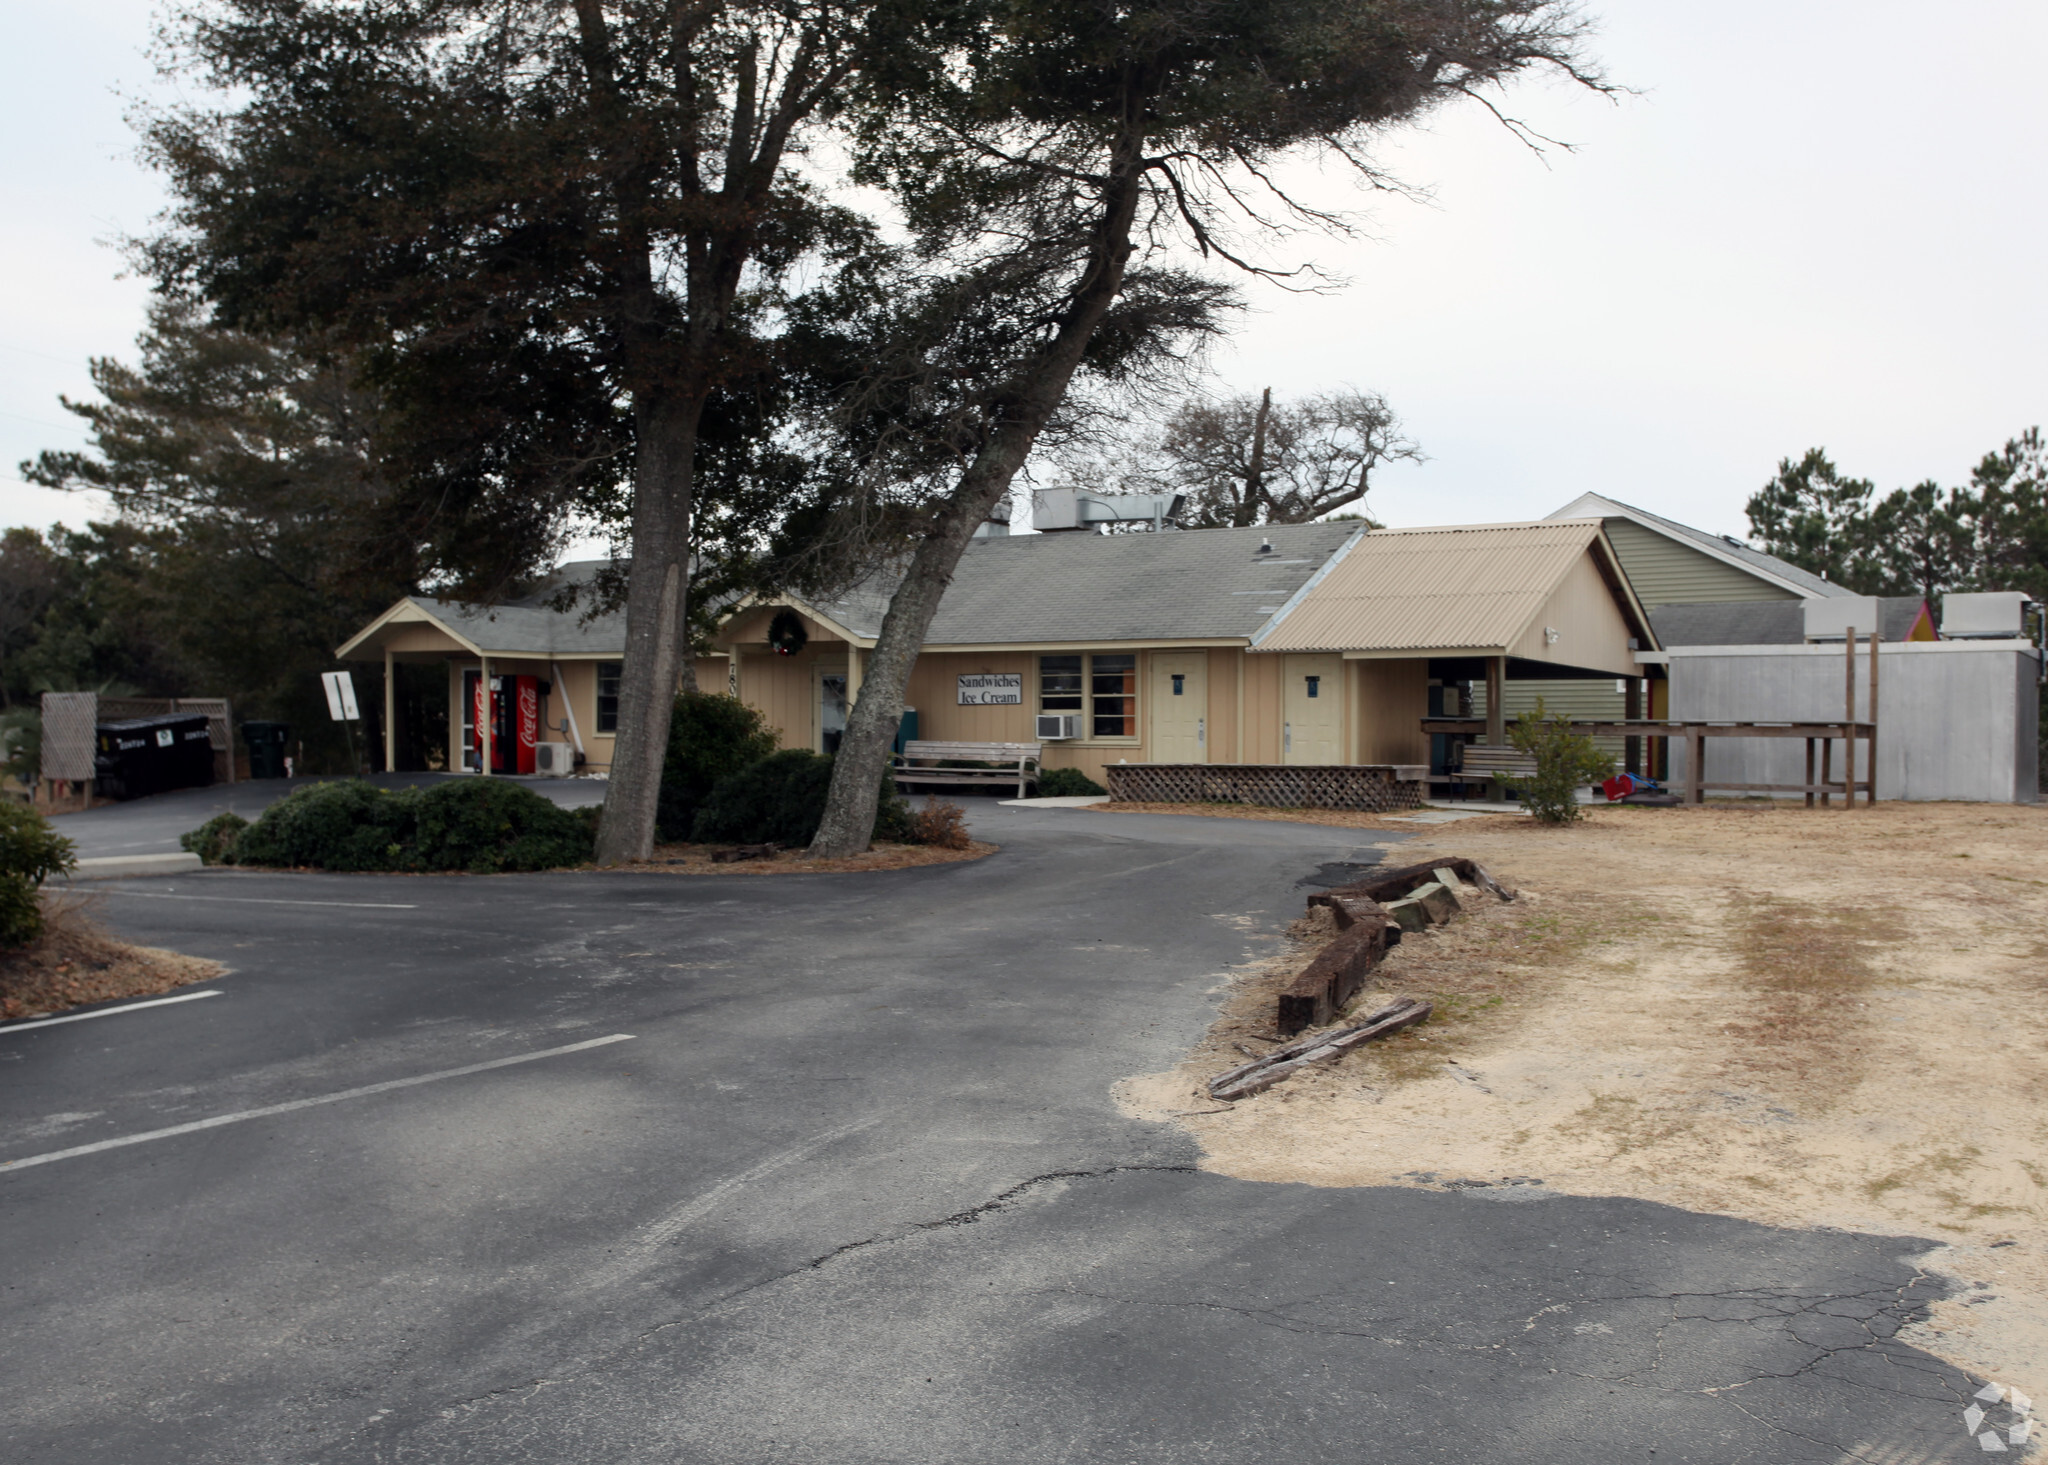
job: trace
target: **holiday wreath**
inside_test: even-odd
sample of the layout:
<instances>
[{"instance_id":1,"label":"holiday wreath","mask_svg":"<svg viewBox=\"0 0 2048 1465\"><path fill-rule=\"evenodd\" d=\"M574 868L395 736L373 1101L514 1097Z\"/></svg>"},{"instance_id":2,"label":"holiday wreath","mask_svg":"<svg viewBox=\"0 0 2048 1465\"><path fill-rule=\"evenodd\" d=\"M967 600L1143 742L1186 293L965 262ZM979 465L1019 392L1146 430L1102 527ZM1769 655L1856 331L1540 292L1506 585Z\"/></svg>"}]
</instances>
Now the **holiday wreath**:
<instances>
[{"instance_id":1,"label":"holiday wreath","mask_svg":"<svg viewBox=\"0 0 2048 1465\"><path fill-rule=\"evenodd\" d=\"M768 633L769 644L778 655L794 656L801 652L808 643L808 633L801 618L792 610L784 608L777 612L771 620Z\"/></svg>"}]
</instances>

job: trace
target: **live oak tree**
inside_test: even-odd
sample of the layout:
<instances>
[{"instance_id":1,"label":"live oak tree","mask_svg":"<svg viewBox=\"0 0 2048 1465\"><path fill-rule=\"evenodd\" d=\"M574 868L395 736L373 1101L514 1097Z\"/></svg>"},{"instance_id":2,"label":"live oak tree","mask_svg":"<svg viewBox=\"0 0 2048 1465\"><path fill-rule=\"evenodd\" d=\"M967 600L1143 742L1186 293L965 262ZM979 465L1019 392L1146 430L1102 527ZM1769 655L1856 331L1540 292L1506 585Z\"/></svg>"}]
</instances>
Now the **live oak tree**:
<instances>
[{"instance_id":1,"label":"live oak tree","mask_svg":"<svg viewBox=\"0 0 2048 1465\"><path fill-rule=\"evenodd\" d=\"M687 655L695 471L706 404L762 368L785 280L865 248L867 233L795 174L809 135L863 87L863 64L958 20L947 3L837 3L833 0L380 0L218 0L178 13L165 34L175 60L227 101L152 118L147 140L176 194L169 225L146 254L161 281L209 300L225 325L313 334L358 349L411 447L410 472L474 503L477 522L494 524L502 579L545 562L566 516L630 494L626 639L617 742L597 854L606 863L643 855L650 847L672 697Z\"/></svg>"},{"instance_id":2,"label":"live oak tree","mask_svg":"<svg viewBox=\"0 0 2048 1465\"><path fill-rule=\"evenodd\" d=\"M1334 390L1276 403L1269 387L1258 396L1194 397L1174 408L1145 450L1136 478L1184 493L1188 501L1179 522L1188 527L1243 527L1266 523L1305 523L1363 501L1369 490L1372 472L1385 462L1420 460L1420 447L1408 439L1383 396L1351 389Z\"/></svg>"},{"instance_id":3,"label":"live oak tree","mask_svg":"<svg viewBox=\"0 0 2048 1465\"><path fill-rule=\"evenodd\" d=\"M969 45L897 51L898 106L873 120L861 142L859 176L887 190L902 210L924 286L906 290L896 349L883 353L872 400L897 402L896 432L874 434L876 472L918 481L926 489L927 517L912 540L836 760L829 805L810 853L843 857L865 846L910 671L943 593L974 530L1005 495L1082 372L1113 379L1193 348L1220 329L1234 296L1200 268L1206 261L1262 275L1261 246L1300 226L1342 227L1339 218L1290 195L1282 169L1301 159L1336 163L1373 185L1386 182L1366 151L1376 137L1457 98L1475 98L1531 68L1550 68L1591 87L1603 85L1581 57L1585 25L1563 0L1016 0L991 10Z\"/></svg>"}]
</instances>

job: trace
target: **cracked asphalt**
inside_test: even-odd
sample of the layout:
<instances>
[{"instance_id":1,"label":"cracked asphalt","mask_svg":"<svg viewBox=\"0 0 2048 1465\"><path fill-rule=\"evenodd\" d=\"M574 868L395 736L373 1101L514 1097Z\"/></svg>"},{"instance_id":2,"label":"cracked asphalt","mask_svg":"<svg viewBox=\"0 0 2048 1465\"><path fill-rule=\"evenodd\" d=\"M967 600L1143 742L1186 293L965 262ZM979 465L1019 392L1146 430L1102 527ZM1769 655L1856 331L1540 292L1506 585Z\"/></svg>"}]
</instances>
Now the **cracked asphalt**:
<instances>
[{"instance_id":1,"label":"cracked asphalt","mask_svg":"<svg viewBox=\"0 0 2048 1465\"><path fill-rule=\"evenodd\" d=\"M975 830L1005 849L984 862L860 876L345 877L226 872L122 884L102 912L127 937L226 961L219 997L49 1028L0 1031L0 1161L627 1033L626 1041L0 1173L0 1458L30 1462L1036 1462L1446 1461L1909 1462L1977 1458L1959 1414L1974 1381L1893 1336L1934 1295L1909 1239L1781 1230L1634 1201L1549 1196L1540 1186L1343 1189L1247 1182L1202 1172L1184 1134L1121 1115L1109 1092L1119 1078L1170 1067L1207 1026L1223 976L1299 913L1302 878L1382 851L1318 826L999 808L976 803Z\"/></svg>"}]
</instances>

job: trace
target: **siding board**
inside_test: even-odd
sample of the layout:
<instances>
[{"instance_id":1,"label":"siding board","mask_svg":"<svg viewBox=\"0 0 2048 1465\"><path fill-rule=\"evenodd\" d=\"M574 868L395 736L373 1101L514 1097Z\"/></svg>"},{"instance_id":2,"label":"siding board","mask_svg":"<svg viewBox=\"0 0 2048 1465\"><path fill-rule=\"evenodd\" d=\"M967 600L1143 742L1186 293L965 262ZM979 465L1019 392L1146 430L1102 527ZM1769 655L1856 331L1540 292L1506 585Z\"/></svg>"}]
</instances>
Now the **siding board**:
<instances>
[{"instance_id":1,"label":"siding board","mask_svg":"<svg viewBox=\"0 0 2048 1465\"><path fill-rule=\"evenodd\" d=\"M1793 592L1771 584L1743 570L1626 519L1609 518L1604 527L1626 574L1646 609L1665 604L1799 598Z\"/></svg>"}]
</instances>

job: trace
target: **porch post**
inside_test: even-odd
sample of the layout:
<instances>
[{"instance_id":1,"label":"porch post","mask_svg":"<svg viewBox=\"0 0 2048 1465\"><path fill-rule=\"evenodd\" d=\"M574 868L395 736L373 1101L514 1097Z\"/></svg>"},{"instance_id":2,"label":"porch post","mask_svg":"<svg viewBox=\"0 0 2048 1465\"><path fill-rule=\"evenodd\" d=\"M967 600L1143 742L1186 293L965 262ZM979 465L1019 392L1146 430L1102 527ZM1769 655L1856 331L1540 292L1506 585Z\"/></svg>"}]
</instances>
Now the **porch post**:
<instances>
[{"instance_id":1,"label":"porch post","mask_svg":"<svg viewBox=\"0 0 2048 1465\"><path fill-rule=\"evenodd\" d=\"M1854 809L1856 801L1857 733L1855 700L1857 633L1856 628L1852 626L1847 629L1845 645L1845 723L1844 732L1845 776L1845 808Z\"/></svg>"},{"instance_id":2,"label":"porch post","mask_svg":"<svg viewBox=\"0 0 2048 1465\"><path fill-rule=\"evenodd\" d=\"M384 771L388 773L395 771L395 712L394 655L388 644L384 651Z\"/></svg>"},{"instance_id":3,"label":"porch post","mask_svg":"<svg viewBox=\"0 0 2048 1465\"><path fill-rule=\"evenodd\" d=\"M493 749L493 730L495 703L490 684L489 656L480 653L480 693L483 705L482 714L478 720L481 726L481 774L487 777L492 775ZM473 707L472 716L477 716Z\"/></svg>"},{"instance_id":4,"label":"porch post","mask_svg":"<svg viewBox=\"0 0 2048 1465\"><path fill-rule=\"evenodd\" d=\"M863 682L864 673L861 648L849 642L848 651L847 687L846 692L849 715L859 695Z\"/></svg>"},{"instance_id":5,"label":"porch post","mask_svg":"<svg viewBox=\"0 0 2048 1465\"><path fill-rule=\"evenodd\" d=\"M1642 695L1642 682L1640 678L1631 677L1626 680L1624 698L1624 720L1633 723L1643 718ZM1642 739L1635 736L1625 738L1624 770L1633 776L1642 772Z\"/></svg>"},{"instance_id":6,"label":"porch post","mask_svg":"<svg viewBox=\"0 0 2048 1465\"><path fill-rule=\"evenodd\" d=\"M1507 657L1503 655L1487 658L1486 669L1487 718L1487 745L1496 747L1505 745L1504 685Z\"/></svg>"}]
</instances>

